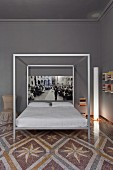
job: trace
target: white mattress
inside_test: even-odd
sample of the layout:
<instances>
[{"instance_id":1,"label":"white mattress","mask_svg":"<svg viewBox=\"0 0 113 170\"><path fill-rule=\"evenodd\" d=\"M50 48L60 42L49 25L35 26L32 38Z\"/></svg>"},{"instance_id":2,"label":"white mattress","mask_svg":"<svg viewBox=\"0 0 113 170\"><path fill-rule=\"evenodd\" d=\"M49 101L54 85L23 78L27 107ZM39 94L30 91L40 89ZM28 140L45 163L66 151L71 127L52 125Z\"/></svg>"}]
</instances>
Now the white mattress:
<instances>
[{"instance_id":1,"label":"white mattress","mask_svg":"<svg viewBox=\"0 0 113 170\"><path fill-rule=\"evenodd\" d=\"M32 128L53 129L51 128L56 129L70 128L83 127L87 126L87 119L86 119L80 114L78 110L73 107L32 107L28 106L19 116L16 120L16 126L19 127L23 128L25 127Z\"/></svg>"}]
</instances>

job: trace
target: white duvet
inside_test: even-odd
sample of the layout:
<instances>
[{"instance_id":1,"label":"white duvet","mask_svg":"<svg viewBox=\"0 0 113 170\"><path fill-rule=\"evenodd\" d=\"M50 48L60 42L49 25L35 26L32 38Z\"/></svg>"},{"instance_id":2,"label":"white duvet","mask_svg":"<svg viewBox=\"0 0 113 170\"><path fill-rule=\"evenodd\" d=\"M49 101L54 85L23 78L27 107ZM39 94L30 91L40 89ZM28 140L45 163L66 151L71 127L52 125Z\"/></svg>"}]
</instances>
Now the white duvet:
<instances>
[{"instance_id":1,"label":"white duvet","mask_svg":"<svg viewBox=\"0 0 113 170\"><path fill-rule=\"evenodd\" d=\"M20 115L16 120L16 123L17 127L27 127L47 129L57 129L70 128L83 127L87 126L87 119L86 119L80 114L78 110L73 107L32 107L28 106Z\"/></svg>"}]
</instances>

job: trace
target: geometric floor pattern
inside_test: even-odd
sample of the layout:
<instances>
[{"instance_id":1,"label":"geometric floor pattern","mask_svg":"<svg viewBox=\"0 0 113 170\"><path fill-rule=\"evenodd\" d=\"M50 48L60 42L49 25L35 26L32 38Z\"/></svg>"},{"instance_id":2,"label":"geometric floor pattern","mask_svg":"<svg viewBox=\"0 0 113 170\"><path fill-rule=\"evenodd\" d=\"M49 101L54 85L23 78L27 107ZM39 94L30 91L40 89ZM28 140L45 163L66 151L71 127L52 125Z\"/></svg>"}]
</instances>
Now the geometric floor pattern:
<instances>
[{"instance_id":1,"label":"geometric floor pattern","mask_svg":"<svg viewBox=\"0 0 113 170\"><path fill-rule=\"evenodd\" d=\"M87 130L59 130L49 131L51 130L45 131L35 131L37 130L31 131L17 131L16 134L16 140L17 141L13 142L12 131L12 124L2 125L0 127L0 170L113 170L113 138L112 140L113 132L113 125L108 125L108 123L104 121L100 122L101 123L95 122L91 122L91 139L92 140L88 141L87 136ZM110 130L110 135L109 133Z\"/></svg>"}]
</instances>

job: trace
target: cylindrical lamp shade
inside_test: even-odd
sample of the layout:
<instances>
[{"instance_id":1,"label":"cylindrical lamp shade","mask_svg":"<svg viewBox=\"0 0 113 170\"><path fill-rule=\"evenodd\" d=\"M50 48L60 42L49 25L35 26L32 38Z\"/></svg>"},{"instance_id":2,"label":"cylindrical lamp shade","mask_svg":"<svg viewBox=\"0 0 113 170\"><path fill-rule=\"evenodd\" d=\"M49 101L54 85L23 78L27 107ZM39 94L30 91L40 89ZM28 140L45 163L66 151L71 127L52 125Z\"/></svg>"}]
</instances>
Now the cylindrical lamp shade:
<instances>
[{"instance_id":1,"label":"cylindrical lamp shade","mask_svg":"<svg viewBox=\"0 0 113 170\"><path fill-rule=\"evenodd\" d=\"M94 120L99 120L99 68L98 67L94 67L94 83L93 81L94 87L94 91L93 96L94 94L94 101L93 99L94 103L93 105L94 109L93 107L94 111Z\"/></svg>"}]
</instances>

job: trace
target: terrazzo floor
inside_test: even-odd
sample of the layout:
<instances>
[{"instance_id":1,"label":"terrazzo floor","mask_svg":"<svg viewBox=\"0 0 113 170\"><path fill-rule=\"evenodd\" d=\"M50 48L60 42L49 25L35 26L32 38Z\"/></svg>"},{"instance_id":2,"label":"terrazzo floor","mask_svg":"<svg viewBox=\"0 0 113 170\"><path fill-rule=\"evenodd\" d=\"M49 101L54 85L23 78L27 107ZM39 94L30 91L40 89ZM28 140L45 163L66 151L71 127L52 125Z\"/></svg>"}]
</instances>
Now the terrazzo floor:
<instances>
[{"instance_id":1,"label":"terrazzo floor","mask_svg":"<svg viewBox=\"0 0 113 170\"><path fill-rule=\"evenodd\" d=\"M91 121L91 139L88 143L87 134L87 130L75 130L55 131L57 130L51 131L16 131L16 140L13 144L12 131L12 124L2 125L0 127L0 170L113 170L113 125L109 123L103 119L99 122L100 123Z\"/></svg>"}]
</instances>

